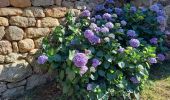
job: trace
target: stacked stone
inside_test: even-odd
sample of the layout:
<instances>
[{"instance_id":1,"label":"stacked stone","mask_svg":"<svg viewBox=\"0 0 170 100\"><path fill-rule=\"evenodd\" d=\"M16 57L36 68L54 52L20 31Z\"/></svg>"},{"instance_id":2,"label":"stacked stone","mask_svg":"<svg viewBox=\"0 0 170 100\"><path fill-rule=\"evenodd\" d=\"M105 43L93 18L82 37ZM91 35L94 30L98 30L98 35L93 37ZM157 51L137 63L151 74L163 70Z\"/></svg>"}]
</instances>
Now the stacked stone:
<instances>
[{"instance_id":1,"label":"stacked stone","mask_svg":"<svg viewBox=\"0 0 170 100\"><path fill-rule=\"evenodd\" d=\"M11 98L18 95L23 94L27 90L31 89L36 86L46 83L49 79L50 81L52 76L47 73L48 69L48 66L42 65L37 64L37 59L42 43L43 38L49 34L52 30L62 22L66 13L68 9L72 9L76 15L80 15L80 10L86 6L90 11L97 3L104 1L102 0L85 0L87 1L81 0L0 0L0 98Z\"/></svg>"}]
</instances>

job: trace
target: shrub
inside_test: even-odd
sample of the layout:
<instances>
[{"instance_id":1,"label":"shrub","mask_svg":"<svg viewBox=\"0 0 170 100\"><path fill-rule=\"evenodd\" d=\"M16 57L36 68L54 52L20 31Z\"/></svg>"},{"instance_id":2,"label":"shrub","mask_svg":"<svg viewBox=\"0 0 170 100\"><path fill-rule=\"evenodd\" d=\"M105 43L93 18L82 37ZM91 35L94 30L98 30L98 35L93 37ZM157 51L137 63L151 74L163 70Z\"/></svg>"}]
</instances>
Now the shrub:
<instances>
[{"instance_id":1,"label":"shrub","mask_svg":"<svg viewBox=\"0 0 170 100\"><path fill-rule=\"evenodd\" d=\"M53 33L48 37L44 39L43 46L43 54L38 58L38 62L42 64L46 63L51 65L51 68L56 69L57 73L56 80L61 87L62 92L61 99L80 99L103 100L112 99L116 97L131 98L139 98L139 94L145 82L148 78L150 65L157 63L166 59L163 53L167 50L164 44L166 21L166 17L161 5L157 4L152 5L150 8L137 8L129 4L128 4L121 8L114 7L114 2L111 0L107 0L105 3L97 6L93 15L88 10L84 10L79 17L74 17L74 14L70 13L66 14L66 25L62 26L63 25L57 26Z\"/></svg>"}]
</instances>

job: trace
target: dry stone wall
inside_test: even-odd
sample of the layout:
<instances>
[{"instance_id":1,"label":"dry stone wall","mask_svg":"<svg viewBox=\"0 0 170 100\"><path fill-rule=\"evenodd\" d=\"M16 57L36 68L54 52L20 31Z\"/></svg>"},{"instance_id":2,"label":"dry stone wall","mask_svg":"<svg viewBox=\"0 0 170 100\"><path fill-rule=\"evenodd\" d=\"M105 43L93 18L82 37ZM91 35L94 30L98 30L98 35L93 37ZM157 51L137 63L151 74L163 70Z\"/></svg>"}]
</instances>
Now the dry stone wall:
<instances>
[{"instance_id":1,"label":"dry stone wall","mask_svg":"<svg viewBox=\"0 0 170 100\"><path fill-rule=\"evenodd\" d=\"M66 13L70 8L74 11L76 15L80 15L80 10L86 6L90 11L94 8L96 4L103 2L105 0L0 0L0 100L6 98L14 98L14 97L22 94L26 91L31 89L37 86L45 83L53 79L51 74L47 73L49 67L45 65L38 65L36 61L42 42L43 38L49 34L55 28L53 27L60 25L63 21ZM168 16L170 16L170 9L170 5L169 0L161 0L165 7ZM140 4L139 0L133 1L137 4ZM141 5L145 3L148 4L147 2L142 2ZM170 25L170 17L168 22ZM147 1L149 0L144 0Z\"/></svg>"},{"instance_id":2,"label":"dry stone wall","mask_svg":"<svg viewBox=\"0 0 170 100\"><path fill-rule=\"evenodd\" d=\"M49 34L53 30L55 26L58 26L62 22L67 11L71 9L78 15L85 5L90 10L99 2L103 0L94 0L94 2L90 2L91 0L86 0L86 2L82 0L78 1L79 0L0 0L0 100L6 98L13 98L24 93L24 92L44 83L51 81L52 77L48 72L48 66L44 65L38 65L36 61L38 54L39 50L40 50L43 38Z\"/></svg>"}]
</instances>

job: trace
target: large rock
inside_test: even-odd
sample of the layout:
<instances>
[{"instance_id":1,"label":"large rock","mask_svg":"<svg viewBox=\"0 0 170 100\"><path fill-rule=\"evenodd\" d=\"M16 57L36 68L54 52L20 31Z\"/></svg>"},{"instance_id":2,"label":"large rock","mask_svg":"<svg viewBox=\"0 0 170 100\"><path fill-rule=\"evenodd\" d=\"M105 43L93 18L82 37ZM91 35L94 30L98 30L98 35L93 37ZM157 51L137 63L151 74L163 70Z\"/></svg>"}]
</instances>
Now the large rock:
<instances>
[{"instance_id":1,"label":"large rock","mask_svg":"<svg viewBox=\"0 0 170 100\"><path fill-rule=\"evenodd\" d=\"M30 50L34 49L35 45L34 46L34 41L31 39L26 39L19 41L18 45L19 49L19 51L23 53L26 52L30 51Z\"/></svg>"},{"instance_id":2,"label":"large rock","mask_svg":"<svg viewBox=\"0 0 170 100\"><path fill-rule=\"evenodd\" d=\"M4 55L0 55L0 62L1 64L4 63L5 59L5 56Z\"/></svg>"},{"instance_id":3,"label":"large rock","mask_svg":"<svg viewBox=\"0 0 170 100\"><path fill-rule=\"evenodd\" d=\"M42 46L42 44L44 37L42 37L34 40L35 46L35 48L41 48Z\"/></svg>"},{"instance_id":4,"label":"large rock","mask_svg":"<svg viewBox=\"0 0 170 100\"><path fill-rule=\"evenodd\" d=\"M62 0L54 0L54 1L57 6L61 6Z\"/></svg>"},{"instance_id":5,"label":"large rock","mask_svg":"<svg viewBox=\"0 0 170 100\"><path fill-rule=\"evenodd\" d=\"M22 54L13 53L9 53L11 54L6 55L5 60L6 63L11 63L16 61L21 55Z\"/></svg>"},{"instance_id":6,"label":"large rock","mask_svg":"<svg viewBox=\"0 0 170 100\"><path fill-rule=\"evenodd\" d=\"M6 55L7 54L11 53L12 51L12 47L10 42L5 40L1 40L3 41L0 41L0 54Z\"/></svg>"},{"instance_id":7,"label":"large rock","mask_svg":"<svg viewBox=\"0 0 170 100\"><path fill-rule=\"evenodd\" d=\"M5 91L7 90L7 88L6 83L2 82L0 82L0 94ZM1 66L0 65L0 67L1 67Z\"/></svg>"},{"instance_id":8,"label":"large rock","mask_svg":"<svg viewBox=\"0 0 170 100\"><path fill-rule=\"evenodd\" d=\"M46 36L50 33L50 29L48 28L27 28L25 31L27 35L28 38L36 38L44 36Z\"/></svg>"},{"instance_id":9,"label":"large rock","mask_svg":"<svg viewBox=\"0 0 170 100\"><path fill-rule=\"evenodd\" d=\"M26 85L26 80L24 80L19 82L13 83L8 83L7 86L8 88L12 88L21 86Z\"/></svg>"},{"instance_id":10,"label":"large rock","mask_svg":"<svg viewBox=\"0 0 170 100\"><path fill-rule=\"evenodd\" d=\"M54 7L50 7L45 9L45 13L47 17L55 17L59 18L64 17L67 12L67 11L66 7L62 7L52 6Z\"/></svg>"},{"instance_id":11,"label":"large rock","mask_svg":"<svg viewBox=\"0 0 170 100\"><path fill-rule=\"evenodd\" d=\"M0 7L5 7L10 5L9 0L0 0Z\"/></svg>"},{"instance_id":12,"label":"large rock","mask_svg":"<svg viewBox=\"0 0 170 100\"><path fill-rule=\"evenodd\" d=\"M24 9L23 14L23 16L30 17L45 17L45 15L43 11L43 8L39 7L31 7Z\"/></svg>"},{"instance_id":13,"label":"large rock","mask_svg":"<svg viewBox=\"0 0 170 100\"><path fill-rule=\"evenodd\" d=\"M0 67L0 81L12 82L16 82L20 81L24 79L32 74L32 69L28 62L27 62L24 60L18 60L20 61L15 61L15 63L7 64Z\"/></svg>"},{"instance_id":14,"label":"large rock","mask_svg":"<svg viewBox=\"0 0 170 100\"><path fill-rule=\"evenodd\" d=\"M10 0L10 4L15 7L27 7L31 6L31 1L29 0Z\"/></svg>"},{"instance_id":15,"label":"large rock","mask_svg":"<svg viewBox=\"0 0 170 100\"><path fill-rule=\"evenodd\" d=\"M15 26L24 27L28 27L35 26L36 25L36 21L35 18L30 18L18 16L13 16L15 17L11 17L10 20L10 24Z\"/></svg>"},{"instance_id":16,"label":"large rock","mask_svg":"<svg viewBox=\"0 0 170 100\"><path fill-rule=\"evenodd\" d=\"M53 5L54 4L54 0L30 0L32 1L32 5L35 6L46 6Z\"/></svg>"},{"instance_id":17,"label":"large rock","mask_svg":"<svg viewBox=\"0 0 170 100\"><path fill-rule=\"evenodd\" d=\"M23 13L21 9L17 8L13 8L7 7L9 8L0 8L0 16L12 16L21 15Z\"/></svg>"},{"instance_id":18,"label":"large rock","mask_svg":"<svg viewBox=\"0 0 170 100\"><path fill-rule=\"evenodd\" d=\"M17 53L19 50L17 42L12 42L12 44L13 52Z\"/></svg>"},{"instance_id":19,"label":"large rock","mask_svg":"<svg viewBox=\"0 0 170 100\"><path fill-rule=\"evenodd\" d=\"M70 1L63 0L62 5L63 6L69 8L74 8L74 3Z\"/></svg>"},{"instance_id":20,"label":"large rock","mask_svg":"<svg viewBox=\"0 0 170 100\"><path fill-rule=\"evenodd\" d=\"M10 98L18 96L23 94L25 89L25 87L23 86L19 86L21 87L17 87L15 88L9 89L2 94L2 98L6 100L7 99L8 100Z\"/></svg>"},{"instance_id":21,"label":"large rock","mask_svg":"<svg viewBox=\"0 0 170 100\"><path fill-rule=\"evenodd\" d=\"M51 27L49 28L54 27L55 27L59 25L60 25L58 19L49 17L44 17L46 18L41 19L43 20L37 21L37 26L40 27L45 27L43 28L47 27Z\"/></svg>"},{"instance_id":22,"label":"large rock","mask_svg":"<svg viewBox=\"0 0 170 100\"><path fill-rule=\"evenodd\" d=\"M9 25L8 20L7 18L1 17L0 18L0 26L8 26Z\"/></svg>"},{"instance_id":23,"label":"large rock","mask_svg":"<svg viewBox=\"0 0 170 100\"><path fill-rule=\"evenodd\" d=\"M5 29L4 31L5 27L1 26L0 27L0 40L4 37L5 33Z\"/></svg>"},{"instance_id":24,"label":"large rock","mask_svg":"<svg viewBox=\"0 0 170 100\"><path fill-rule=\"evenodd\" d=\"M9 26L6 30L6 34L5 35L8 40L13 41L22 40L24 36L24 31L20 28L16 26Z\"/></svg>"},{"instance_id":25,"label":"large rock","mask_svg":"<svg viewBox=\"0 0 170 100\"><path fill-rule=\"evenodd\" d=\"M39 85L45 84L47 81L47 76L45 75L40 75L42 74L38 75L33 75L27 79L27 83L26 88L28 90L33 88Z\"/></svg>"}]
</instances>

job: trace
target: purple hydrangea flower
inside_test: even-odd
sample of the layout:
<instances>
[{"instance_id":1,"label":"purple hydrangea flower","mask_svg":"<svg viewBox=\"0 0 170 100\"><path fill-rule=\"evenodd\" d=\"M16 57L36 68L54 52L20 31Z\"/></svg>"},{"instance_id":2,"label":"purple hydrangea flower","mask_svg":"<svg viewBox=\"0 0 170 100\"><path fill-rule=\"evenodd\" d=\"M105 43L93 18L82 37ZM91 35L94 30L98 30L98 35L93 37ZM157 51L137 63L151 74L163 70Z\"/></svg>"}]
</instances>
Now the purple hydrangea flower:
<instances>
[{"instance_id":1,"label":"purple hydrangea flower","mask_svg":"<svg viewBox=\"0 0 170 100\"><path fill-rule=\"evenodd\" d=\"M126 26L127 22L123 20L122 19L121 24L124 26Z\"/></svg>"},{"instance_id":2,"label":"purple hydrangea flower","mask_svg":"<svg viewBox=\"0 0 170 100\"><path fill-rule=\"evenodd\" d=\"M130 80L135 84L136 84L140 83L136 77L131 77Z\"/></svg>"},{"instance_id":3,"label":"purple hydrangea flower","mask_svg":"<svg viewBox=\"0 0 170 100\"><path fill-rule=\"evenodd\" d=\"M111 23L113 22L107 22L105 25L106 27L110 29L114 27L115 26Z\"/></svg>"},{"instance_id":4,"label":"purple hydrangea flower","mask_svg":"<svg viewBox=\"0 0 170 100\"><path fill-rule=\"evenodd\" d=\"M86 17L90 17L91 14L89 10L85 10L82 12L82 16Z\"/></svg>"},{"instance_id":5,"label":"purple hydrangea flower","mask_svg":"<svg viewBox=\"0 0 170 100\"><path fill-rule=\"evenodd\" d=\"M97 28L97 25L95 23L91 23L89 27L91 27L89 28L93 30Z\"/></svg>"},{"instance_id":6,"label":"purple hydrangea flower","mask_svg":"<svg viewBox=\"0 0 170 100\"><path fill-rule=\"evenodd\" d=\"M104 14L103 15L103 19L109 19L107 20L111 19L112 16L110 15L112 14L106 13Z\"/></svg>"},{"instance_id":7,"label":"purple hydrangea flower","mask_svg":"<svg viewBox=\"0 0 170 100\"><path fill-rule=\"evenodd\" d=\"M103 27L99 30L103 33L108 33L109 31L110 30L106 27Z\"/></svg>"},{"instance_id":8,"label":"purple hydrangea flower","mask_svg":"<svg viewBox=\"0 0 170 100\"><path fill-rule=\"evenodd\" d=\"M157 18L157 22L161 25L165 25L166 21L165 17L163 16L158 16Z\"/></svg>"},{"instance_id":9,"label":"purple hydrangea flower","mask_svg":"<svg viewBox=\"0 0 170 100\"><path fill-rule=\"evenodd\" d=\"M86 30L84 33L85 38L89 38L93 36L94 36L94 34L92 30Z\"/></svg>"},{"instance_id":10,"label":"purple hydrangea flower","mask_svg":"<svg viewBox=\"0 0 170 100\"><path fill-rule=\"evenodd\" d=\"M137 11L136 7L131 7L130 10L132 12L136 12Z\"/></svg>"},{"instance_id":11,"label":"purple hydrangea flower","mask_svg":"<svg viewBox=\"0 0 170 100\"><path fill-rule=\"evenodd\" d=\"M121 47L118 49L119 54L120 53L123 53L125 49Z\"/></svg>"},{"instance_id":12,"label":"purple hydrangea flower","mask_svg":"<svg viewBox=\"0 0 170 100\"><path fill-rule=\"evenodd\" d=\"M121 8L115 8L115 11L117 15L121 15L123 11L122 10Z\"/></svg>"},{"instance_id":13,"label":"purple hydrangea flower","mask_svg":"<svg viewBox=\"0 0 170 100\"><path fill-rule=\"evenodd\" d=\"M96 15L95 18L97 19L101 19L103 18L99 15Z\"/></svg>"},{"instance_id":14,"label":"purple hydrangea flower","mask_svg":"<svg viewBox=\"0 0 170 100\"><path fill-rule=\"evenodd\" d=\"M89 83L88 85L87 83L87 90L90 91L92 90L93 85Z\"/></svg>"},{"instance_id":15,"label":"purple hydrangea flower","mask_svg":"<svg viewBox=\"0 0 170 100\"><path fill-rule=\"evenodd\" d=\"M44 64L48 61L48 57L46 55L42 55L38 57L38 62L37 60L38 64Z\"/></svg>"},{"instance_id":16,"label":"purple hydrangea flower","mask_svg":"<svg viewBox=\"0 0 170 100\"><path fill-rule=\"evenodd\" d=\"M97 27L93 30L96 32L100 32L101 28L99 27Z\"/></svg>"},{"instance_id":17,"label":"purple hydrangea flower","mask_svg":"<svg viewBox=\"0 0 170 100\"><path fill-rule=\"evenodd\" d=\"M151 6L150 9L152 11L158 12L159 10L159 6L156 4L155 4Z\"/></svg>"},{"instance_id":18,"label":"purple hydrangea flower","mask_svg":"<svg viewBox=\"0 0 170 100\"><path fill-rule=\"evenodd\" d=\"M157 63L157 62L156 58L149 58L149 63L153 64L156 63Z\"/></svg>"},{"instance_id":19,"label":"purple hydrangea flower","mask_svg":"<svg viewBox=\"0 0 170 100\"><path fill-rule=\"evenodd\" d=\"M97 59L96 58L92 60L92 66L96 68L96 67L100 65L102 63Z\"/></svg>"},{"instance_id":20,"label":"purple hydrangea flower","mask_svg":"<svg viewBox=\"0 0 170 100\"><path fill-rule=\"evenodd\" d=\"M80 67L84 66L88 63L88 59L86 55L83 53L76 53L73 59L74 65L78 67Z\"/></svg>"},{"instance_id":21,"label":"purple hydrangea flower","mask_svg":"<svg viewBox=\"0 0 170 100\"><path fill-rule=\"evenodd\" d=\"M167 32L166 30L165 35L170 35L170 32L168 30Z\"/></svg>"},{"instance_id":22,"label":"purple hydrangea flower","mask_svg":"<svg viewBox=\"0 0 170 100\"><path fill-rule=\"evenodd\" d=\"M88 39L90 43L94 45L100 43L101 41L101 39L97 36L95 35L88 38Z\"/></svg>"},{"instance_id":23,"label":"purple hydrangea flower","mask_svg":"<svg viewBox=\"0 0 170 100\"><path fill-rule=\"evenodd\" d=\"M80 69L80 73L79 71L80 75L81 76L87 72L88 71L88 67L86 66L82 66Z\"/></svg>"},{"instance_id":24,"label":"purple hydrangea flower","mask_svg":"<svg viewBox=\"0 0 170 100\"><path fill-rule=\"evenodd\" d=\"M152 38L151 40L150 38L150 43L153 44L157 44L158 43L158 39L156 38Z\"/></svg>"},{"instance_id":25,"label":"purple hydrangea flower","mask_svg":"<svg viewBox=\"0 0 170 100\"><path fill-rule=\"evenodd\" d=\"M167 29L166 28L164 25L160 25L159 28L161 31L162 32L163 32Z\"/></svg>"},{"instance_id":26,"label":"purple hydrangea flower","mask_svg":"<svg viewBox=\"0 0 170 100\"><path fill-rule=\"evenodd\" d=\"M131 39L129 42L130 46L134 47L135 48L140 46L140 41L137 39Z\"/></svg>"},{"instance_id":27,"label":"purple hydrangea flower","mask_svg":"<svg viewBox=\"0 0 170 100\"><path fill-rule=\"evenodd\" d=\"M162 54L158 54L157 57L159 61L164 61L165 60L165 56Z\"/></svg>"},{"instance_id":28,"label":"purple hydrangea flower","mask_svg":"<svg viewBox=\"0 0 170 100\"><path fill-rule=\"evenodd\" d=\"M137 36L135 31L133 30L128 30L127 35L127 36L132 38Z\"/></svg>"}]
</instances>

